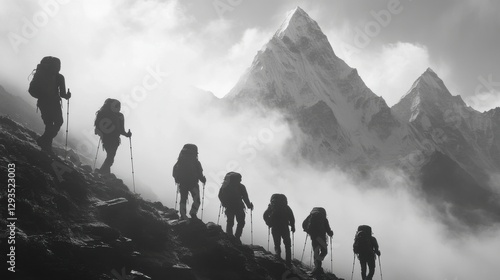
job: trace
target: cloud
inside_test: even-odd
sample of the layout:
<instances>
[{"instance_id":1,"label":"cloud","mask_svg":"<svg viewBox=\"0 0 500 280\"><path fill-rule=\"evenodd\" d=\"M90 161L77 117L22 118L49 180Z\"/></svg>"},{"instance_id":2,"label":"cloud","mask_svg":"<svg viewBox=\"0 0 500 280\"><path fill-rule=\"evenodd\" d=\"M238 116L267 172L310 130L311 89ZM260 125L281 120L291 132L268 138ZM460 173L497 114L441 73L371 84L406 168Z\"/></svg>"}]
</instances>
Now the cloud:
<instances>
[{"instance_id":1,"label":"cloud","mask_svg":"<svg viewBox=\"0 0 500 280\"><path fill-rule=\"evenodd\" d=\"M451 232L442 224L431 206L420 196L418 188L401 171L389 169L377 169L366 181L339 170L320 171L307 163L290 160L290 149L285 149L290 138L290 129L281 115L270 111L265 112L250 110L228 113L213 104L208 105L206 99L187 89L178 87L166 81L134 110L134 115L126 118L126 125L134 130L135 171L137 187L141 193L148 186L165 205L172 207L175 202L175 187L170 173L183 143L196 143L199 148L199 157L208 180L205 189L204 221L217 221L219 210L218 190L226 172L234 170L241 172L251 200L255 206L252 222L248 211L242 239L244 243L250 243L250 228L253 224L254 243L267 248L267 229L261 217L273 193L285 193L296 217L295 255L298 259L302 252L305 236L300 225L314 206L326 207L330 223L335 233L333 253L335 274L346 279L352 271L352 244L356 227L361 224L371 224L381 247L384 276L393 279L496 279L496 269L491 260L495 259L500 241L497 237L500 230L495 224L485 231L474 234L466 232ZM119 149L113 169L121 178L130 183L130 157L125 141ZM220 223L224 229L226 221L225 216L221 214ZM329 255L324 262L324 268L329 269ZM309 264L309 254L305 255L304 261ZM359 276L359 262L355 271ZM308 241L306 251L311 249ZM175 92L183 92L182 97Z\"/></svg>"},{"instance_id":2,"label":"cloud","mask_svg":"<svg viewBox=\"0 0 500 280\"><path fill-rule=\"evenodd\" d=\"M426 46L419 44L407 42L400 42L380 45L372 43L365 47L356 45L353 40L354 29L347 21L341 25L330 29L326 31L327 36L336 55L343 60L350 66L357 69L359 74L368 87L376 94L383 97L389 106L396 104L400 99L410 88L414 81L430 67L444 79L449 78L450 72L444 63L437 63L431 59L429 50Z\"/></svg>"},{"instance_id":3,"label":"cloud","mask_svg":"<svg viewBox=\"0 0 500 280\"><path fill-rule=\"evenodd\" d=\"M429 67L433 68L438 74L440 69L431 62L427 48L424 46L408 43L398 42L399 43L383 45L381 49L374 51L361 51L347 58L346 61L349 65L358 69L358 72L367 85L374 93L383 97L389 106L391 106L398 102L401 97L408 91L414 81Z\"/></svg>"},{"instance_id":4,"label":"cloud","mask_svg":"<svg viewBox=\"0 0 500 280\"><path fill-rule=\"evenodd\" d=\"M494 90L490 91L478 92L474 95L468 96L465 98L465 102L470 106L475 109L481 112L484 112L495 108L500 107L500 91L497 91Z\"/></svg>"},{"instance_id":5,"label":"cloud","mask_svg":"<svg viewBox=\"0 0 500 280\"><path fill-rule=\"evenodd\" d=\"M250 28L245 30L239 41L229 46L226 52L221 56L210 59L203 65L199 65L201 74L195 82L198 87L214 92L216 96L221 97L228 93L245 71L251 64L253 59L257 53L271 37L273 33L255 28Z\"/></svg>"}]
</instances>

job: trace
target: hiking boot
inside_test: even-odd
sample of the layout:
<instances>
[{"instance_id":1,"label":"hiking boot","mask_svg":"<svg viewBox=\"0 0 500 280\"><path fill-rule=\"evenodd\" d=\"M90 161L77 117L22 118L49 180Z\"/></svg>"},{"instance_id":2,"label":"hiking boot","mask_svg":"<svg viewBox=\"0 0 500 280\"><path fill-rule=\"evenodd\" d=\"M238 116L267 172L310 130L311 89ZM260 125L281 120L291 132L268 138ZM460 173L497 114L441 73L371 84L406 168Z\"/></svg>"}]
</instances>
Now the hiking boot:
<instances>
[{"instance_id":1,"label":"hiking boot","mask_svg":"<svg viewBox=\"0 0 500 280\"><path fill-rule=\"evenodd\" d=\"M108 167L109 168L105 167L101 167L100 169L96 168L96 172L97 172L103 175L109 175L110 173L110 168Z\"/></svg>"},{"instance_id":2,"label":"hiking boot","mask_svg":"<svg viewBox=\"0 0 500 280\"><path fill-rule=\"evenodd\" d=\"M40 136L36 141L36 143L39 145L37 146L43 147L47 145L46 137L42 136Z\"/></svg>"},{"instance_id":3,"label":"hiking boot","mask_svg":"<svg viewBox=\"0 0 500 280\"><path fill-rule=\"evenodd\" d=\"M283 259L281 257L281 248L279 247L275 247L275 254L274 254L276 258L278 258L279 260Z\"/></svg>"},{"instance_id":4,"label":"hiking boot","mask_svg":"<svg viewBox=\"0 0 500 280\"><path fill-rule=\"evenodd\" d=\"M42 147L43 145L43 139L44 138L41 137L37 138L36 142L39 147Z\"/></svg>"},{"instance_id":5,"label":"hiking boot","mask_svg":"<svg viewBox=\"0 0 500 280\"><path fill-rule=\"evenodd\" d=\"M316 267L312 270L312 274L318 276L316 275L320 275L324 274L324 271L322 267Z\"/></svg>"},{"instance_id":6,"label":"hiking boot","mask_svg":"<svg viewBox=\"0 0 500 280\"><path fill-rule=\"evenodd\" d=\"M46 137L40 136L36 141L38 145L41 149L41 150L50 154L54 154L53 150L52 149L50 141L47 140Z\"/></svg>"},{"instance_id":7,"label":"hiking boot","mask_svg":"<svg viewBox=\"0 0 500 280\"><path fill-rule=\"evenodd\" d=\"M239 245L243 245L242 244L240 237L238 237L232 234L227 234L228 238L230 241L235 243Z\"/></svg>"},{"instance_id":8,"label":"hiking boot","mask_svg":"<svg viewBox=\"0 0 500 280\"><path fill-rule=\"evenodd\" d=\"M188 220L188 217L185 215L181 215L179 219L180 220Z\"/></svg>"},{"instance_id":9,"label":"hiking boot","mask_svg":"<svg viewBox=\"0 0 500 280\"><path fill-rule=\"evenodd\" d=\"M191 218L195 220L198 220L198 218L196 214L194 213L190 213Z\"/></svg>"}]
</instances>

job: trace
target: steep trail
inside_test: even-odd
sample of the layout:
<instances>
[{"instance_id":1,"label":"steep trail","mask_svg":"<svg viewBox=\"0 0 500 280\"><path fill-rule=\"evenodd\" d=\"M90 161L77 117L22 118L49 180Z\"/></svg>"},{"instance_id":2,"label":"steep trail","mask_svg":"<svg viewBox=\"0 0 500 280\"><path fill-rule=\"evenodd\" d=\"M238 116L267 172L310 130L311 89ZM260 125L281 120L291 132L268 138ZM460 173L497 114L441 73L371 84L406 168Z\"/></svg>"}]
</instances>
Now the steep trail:
<instances>
[{"instance_id":1,"label":"steep trail","mask_svg":"<svg viewBox=\"0 0 500 280\"><path fill-rule=\"evenodd\" d=\"M56 156L50 156L40 151L35 142L37 134L7 117L0 117L0 168L2 177L6 178L9 164L15 164L15 209L12 216L4 206L0 212L2 228L7 228L8 217L16 217L15 226L15 279L213 279L310 279L310 269L295 259L293 269L288 269L283 262L259 246L240 245L226 235L219 226L211 222L205 223L198 220L179 222L177 212L157 202L145 201L139 194L135 194L115 175L103 176L91 172L91 166L81 164L78 158L78 152L74 152L71 160L64 160ZM1 187L0 192L0 201L7 202L7 187ZM323 279L339 279L331 274L326 274ZM7 256L2 253L2 260Z\"/></svg>"}]
</instances>

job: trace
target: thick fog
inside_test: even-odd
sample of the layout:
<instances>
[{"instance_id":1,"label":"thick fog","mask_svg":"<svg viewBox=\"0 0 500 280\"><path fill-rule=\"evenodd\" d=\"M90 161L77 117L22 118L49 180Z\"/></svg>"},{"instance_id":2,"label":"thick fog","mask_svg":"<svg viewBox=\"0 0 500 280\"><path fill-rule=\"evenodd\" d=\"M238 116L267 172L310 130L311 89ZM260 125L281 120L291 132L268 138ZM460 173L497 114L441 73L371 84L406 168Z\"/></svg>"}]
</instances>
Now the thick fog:
<instances>
[{"instance_id":1,"label":"thick fog","mask_svg":"<svg viewBox=\"0 0 500 280\"><path fill-rule=\"evenodd\" d=\"M254 243L267 248L267 228L262 218L272 193L285 193L296 218L295 258L301 259L305 236L300 225L314 206L321 206L326 208L331 226L334 232L333 247L334 273L341 277L347 278L351 272L353 259L352 246L355 230L359 224L370 224L380 244L384 277L388 279L496 279L495 263L499 260L498 253L500 228L494 225L479 233L474 233L456 222L458 228L464 228L461 232L450 231L449 227L441 224L437 214L422 198L417 187L412 184L400 170L378 169L365 181L337 170L318 171L305 162L292 162L288 143L291 139L290 129L281 116L271 112L264 116L260 110L241 111L236 114L228 114L214 106L209 106L205 94L186 88L173 88L168 85L142 102L126 122L134 131L133 139L137 189L145 197L159 200L171 208L175 203L175 188L171 171L183 143L196 143L199 148L199 157L208 180L205 189L204 213L203 220L217 222L220 204L217 196L222 179L226 172L235 170L241 172L251 200L254 204L253 219ZM130 185L130 163L128 143L124 142L120 148L115 169ZM251 218L248 210L242 241L248 245L251 241ZM304 258L305 264L310 262L310 242L308 240ZM330 271L330 252L324 262L324 267ZM225 216L221 213L220 224L225 227ZM359 279L359 263L356 262L355 274ZM273 250L272 237L269 248Z\"/></svg>"}]
</instances>

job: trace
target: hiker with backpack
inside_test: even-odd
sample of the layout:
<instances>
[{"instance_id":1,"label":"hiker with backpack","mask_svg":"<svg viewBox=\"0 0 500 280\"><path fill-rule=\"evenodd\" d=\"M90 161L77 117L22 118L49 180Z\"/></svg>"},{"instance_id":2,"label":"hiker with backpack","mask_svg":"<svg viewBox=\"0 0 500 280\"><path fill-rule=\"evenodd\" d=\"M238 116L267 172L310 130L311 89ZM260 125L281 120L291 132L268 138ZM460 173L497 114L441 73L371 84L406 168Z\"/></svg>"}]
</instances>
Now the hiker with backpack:
<instances>
[{"instance_id":1,"label":"hiker with backpack","mask_svg":"<svg viewBox=\"0 0 500 280\"><path fill-rule=\"evenodd\" d=\"M71 94L69 90L66 93L65 77L59 73L61 68L61 62L59 58L48 56L43 58L39 64L38 64L28 90L32 97L37 98L37 108L39 108L41 112L41 116L45 126L45 129L43 135L37 139L37 143L40 147L42 151L52 154L52 144L53 140L57 135L64 121L63 119L61 98L67 99L71 98Z\"/></svg>"},{"instance_id":2,"label":"hiker with backpack","mask_svg":"<svg viewBox=\"0 0 500 280\"><path fill-rule=\"evenodd\" d=\"M277 258L281 259L281 239L283 239L283 243L285 247L285 262L287 266L291 266L291 246L290 229L294 234L295 230L295 219L292 211L287 202L287 197L283 194L273 194L271 197L271 201L263 215L266 225L271 228L271 230L275 247L275 253Z\"/></svg>"},{"instance_id":3,"label":"hiker with backpack","mask_svg":"<svg viewBox=\"0 0 500 280\"><path fill-rule=\"evenodd\" d=\"M381 254L379 248L378 243L376 238L372 236L372 230L370 226L366 225L360 225L356 233L354 242L353 247L354 254L357 255L360 262L362 280L372 280L373 276L375 272L375 263L376 255L380 257ZM366 269L368 265L369 271L367 276Z\"/></svg>"},{"instance_id":4,"label":"hiker with backpack","mask_svg":"<svg viewBox=\"0 0 500 280\"><path fill-rule=\"evenodd\" d=\"M314 265L313 274L318 275L324 273L322 266L322 262L326 256L328 252L328 247L326 235L327 234L331 237L333 236L333 232L330 227L327 217L325 208L320 207L314 207L307 218L303 221L302 226L305 232L310 236L314 253Z\"/></svg>"},{"instance_id":5,"label":"hiker with backpack","mask_svg":"<svg viewBox=\"0 0 500 280\"><path fill-rule=\"evenodd\" d=\"M242 178L241 174L234 172L228 172L226 175L218 195L222 205L226 209L225 213L227 217L226 233L231 237L235 237L240 244L242 240L240 240L245 223L245 206L251 210L253 210L253 203L249 199L245 185L241 184ZM236 230L233 236L233 232L234 220L236 217L237 225Z\"/></svg>"},{"instance_id":6,"label":"hiker with backpack","mask_svg":"<svg viewBox=\"0 0 500 280\"><path fill-rule=\"evenodd\" d=\"M96 113L96 117L94 122L95 130L94 129L95 134L99 136L101 140L103 149L105 150L107 154L106 158L98 172L102 174L110 174L110 168L114 162L115 154L116 156L117 149L121 142L120 137L122 135L129 138L133 135L130 131L125 132L124 123L124 115L120 112L121 108L121 103L115 99L107 98L103 105Z\"/></svg>"},{"instance_id":7,"label":"hiker with backpack","mask_svg":"<svg viewBox=\"0 0 500 280\"><path fill-rule=\"evenodd\" d=\"M181 196L180 203L180 220L187 220L186 209L186 203L190 192L193 199L193 203L189 213L192 219L197 219L197 213L201 203L200 200L200 191L198 182L206 183L206 178L203 174L203 169L201 164L198 159L198 149L196 145L192 144L185 144L181 150L177 161L173 168L173 176Z\"/></svg>"}]
</instances>

